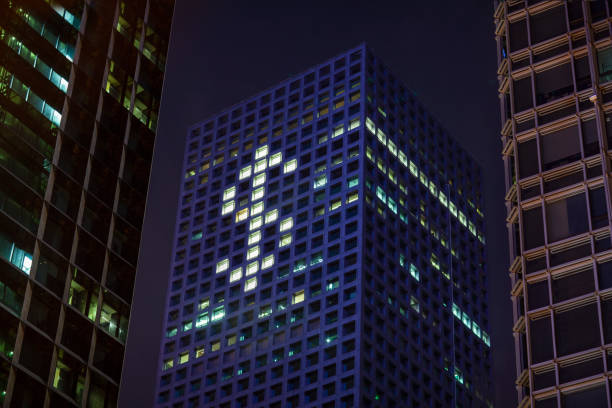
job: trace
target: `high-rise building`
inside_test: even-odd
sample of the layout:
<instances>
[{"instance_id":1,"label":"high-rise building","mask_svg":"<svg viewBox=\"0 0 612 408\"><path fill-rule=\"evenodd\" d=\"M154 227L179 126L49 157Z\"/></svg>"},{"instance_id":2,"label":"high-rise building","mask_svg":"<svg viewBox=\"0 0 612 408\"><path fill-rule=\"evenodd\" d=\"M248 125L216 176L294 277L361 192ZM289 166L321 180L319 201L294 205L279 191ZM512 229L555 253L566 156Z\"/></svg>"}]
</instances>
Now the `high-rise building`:
<instances>
[{"instance_id":1,"label":"high-rise building","mask_svg":"<svg viewBox=\"0 0 612 408\"><path fill-rule=\"evenodd\" d=\"M450 407L491 407L484 231L479 167L370 50L363 44L231 107L188 129L172 263L156 399L158 407Z\"/></svg>"},{"instance_id":2,"label":"high-rise building","mask_svg":"<svg viewBox=\"0 0 612 408\"><path fill-rule=\"evenodd\" d=\"M506 199L513 309L519 407L612 407L610 384L612 365L612 254L610 236L610 155L608 150L612 140L612 41L609 24L612 13L612 1L506 1L498 3L495 13L503 152L505 167Z\"/></svg>"},{"instance_id":3,"label":"high-rise building","mask_svg":"<svg viewBox=\"0 0 612 408\"><path fill-rule=\"evenodd\" d=\"M0 0L0 405L14 407L115 407L120 380L157 118L173 5L173 0Z\"/></svg>"}]
</instances>

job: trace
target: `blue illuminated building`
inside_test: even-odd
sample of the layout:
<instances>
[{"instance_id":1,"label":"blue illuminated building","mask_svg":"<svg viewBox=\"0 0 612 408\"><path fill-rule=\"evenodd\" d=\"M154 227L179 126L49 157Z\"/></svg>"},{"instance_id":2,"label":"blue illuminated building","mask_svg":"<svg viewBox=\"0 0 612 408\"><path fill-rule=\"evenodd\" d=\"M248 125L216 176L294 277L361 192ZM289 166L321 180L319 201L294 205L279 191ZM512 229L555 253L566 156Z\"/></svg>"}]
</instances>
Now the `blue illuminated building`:
<instances>
[{"instance_id":1,"label":"blue illuminated building","mask_svg":"<svg viewBox=\"0 0 612 408\"><path fill-rule=\"evenodd\" d=\"M156 397L158 407L484 407L491 406L490 343L488 332L484 226L480 168L364 44L229 108L190 128L188 133L160 360Z\"/></svg>"}]
</instances>

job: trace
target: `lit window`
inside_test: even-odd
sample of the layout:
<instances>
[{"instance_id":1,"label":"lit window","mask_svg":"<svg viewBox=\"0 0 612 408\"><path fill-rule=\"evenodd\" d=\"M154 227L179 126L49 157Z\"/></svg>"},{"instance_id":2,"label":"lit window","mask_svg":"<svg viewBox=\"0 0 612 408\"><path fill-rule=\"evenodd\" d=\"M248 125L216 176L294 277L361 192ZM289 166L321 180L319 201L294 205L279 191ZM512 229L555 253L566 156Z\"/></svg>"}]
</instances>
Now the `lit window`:
<instances>
[{"instance_id":1,"label":"lit window","mask_svg":"<svg viewBox=\"0 0 612 408\"><path fill-rule=\"evenodd\" d=\"M235 203L234 200L231 200L231 201L224 203L222 207L222 215L225 215L233 211L235 207Z\"/></svg>"},{"instance_id":2,"label":"lit window","mask_svg":"<svg viewBox=\"0 0 612 408\"><path fill-rule=\"evenodd\" d=\"M418 169L414 162L410 161L409 162L409 169L411 173L414 177L418 177Z\"/></svg>"},{"instance_id":3,"label":"lit window","mask_svg":"<svg viewBox=\"0 0 612 408\"><path fill-rule=\"evenodd\" d=\"M349 194L346 200L347 205L348 204L353 202L357 200L358 198L358 192L354 192L354 193Z\"/></svg>"},{"instance_id":4,"label":"lit window","mask_svg":"<svg viewBox=\"0 0 612 408\"><path fill-rule=\"evenodd\" d=\"M351 119L348 130L352 130L360 126L360 122L359 118L356 118L352 120Z\"/></svg>"},{"instance_id":5,"label":"lit window","mask_svg":"<svg viewBox=\"0 0 612 408\"><path fill-rule=\"evenodd\" d=\"M411 264L410 267L410 273L412 277L418 281L420 280L420 276L419 272L417 268L414 264Z\"/></svg>"},{"instance_id":6,"label":"lit window","mask_svg":"<svg viewBox=\"0 0 612 408\"><path fill-rule=\"evenodd\" d=\"M263 211L264 207L264 205L263 201L259 201L261 202L256 203L251 206L251 215L253 216L259 214Z\"/></svg>"},{"instance_id":7,"label":"lit window","mask_svg":"<svg viewBox=\"0 0 612 408\"><path fill-rule=\"evenodd\" d=\"M386 194L383 189L379 186L377 186L376 189L376 194L379 199L384 202L386 202Z\"/></svg>"},{"instance_id":8,"label":"lit window","mask_svg":"<svg viewBox=\"0 0 612 408\"><path fill-rule=\"evenodd\" d=\"M428 179L425 173L424 172L420 172L420 181L426 188L428 185Z\"/></svg>"},{"instance_id":9,"label":"lit window","mask_svg":"<svg viewBox=\"0 0 612 408\"><path fill-rule=\"evenodd\" d=\"M242 275L242 267L240 267L233 270L232 271L230 275L230 282L233 282L238 280L241 279Z\"/></svg>"},{"instance_id":10,"label":"lit window","mask_svg":"<svg viewBox=\"0 0 612 408\"><path fill-rule=\"evenodd\" d=\"M373 162L375 162L375 158L372 149L368 146L366 146L366 157Z\"/></svg>"},{"instance_id":11,"label":"lit window","mask_svg":"<svg viewBox=\"0 0 612 408\"><path fill-rule=\"evenodd\" d=\"M253 187L257 187L265 183L266 177L265 173L263 173L258 175L253 179Z\"/></svg>"},{"instance_id":12,"label":"lit window","mask_svg":"<svg viewBox=\"0 0 612 408\"><path fill-rule=\"evenodd\" d=\"M202 310L206 309L209 305L210 304L209 299L208 297L204 298L205 299L200 300L198 308L200 309L198 310Z\"/></svg>"},{"instance_id":13,"label":"lit window","mask_svg":"<svg viewBox=\"0 0 612 408\"><path fill-rule=\"evenodd\" d=\"M229 261L228 259L224 259L218 262L217 261L216 269L216 273L220 273L228 269L229 265Z\"/></svg>"},{"instance_id":14,"label":"lit window","mask_svg":"<svg viewBox=\"0 0 612 408\"><path fill-rule=\"evenodd\" d=\"M377 133L376 135L379 141L384 145L386 145L386 136L382 130L381 129L377 129Z\"/></svg>"},{"instance_id":15,"label":"lit window","mask_svg":"<svg viewBox=\"0 0 612 408\"><path fill-rule=\"evenodd\" d=\"M265 188L261 187L254 190L253 190L251 198L252 201L256 201L264 197L264 189Z\"/></svg>"},{"instance_id":16,"label":"lit window","mask_svg":"<svg viewBox=\"0 0 612 408\"><path fill-rule=\"evenodd\" d=\"M255 246L253 247L248 249L247 256L247 260L250 260L256 258L258 255L259 257L259 246Z\"/></svg>"},{"instance_id":17,"label":"lit window","mask_svg":"<svg viewBox=\"0 0 612 408\"><path fill-rule=\"evenodd\" d=\"M233 186L224 191L223 197L223 201L225 201L231 199L235 196L236 188L237 187Z\"/></svg>"},{"instance_id":18,"label":"lit window","mask_svg":"<svg viewBox=\"0 0 612 408\"><path fill-rule=\"evenodd\" d=\"M249 209L247 208L245 208L237 212L236 217L236 222L240 222L243 221L247 219L249 214Z\"/></svg>"},{"instance_id":19,"label":"lit window","mask_svg":"<svg viewBox=\"0 0 612 408\"><path fill-rule=\"evenodd\" d=\"M366 127L373 135L376 134L376 129L373 121L368 117L367 119L366 117Z\"/></svg>"},{"instance_id":20,"label":"lit window","mask_svg":"<svg viewBox=\"0 0 612 408\"><path fill-rule=\"evenodd\" d=\"M274 256L275 255L271 254L262 259L262 270L266 269L274 265Z\"/></svg>"},{"instance_id":21,"label":"lit window","mask_svg":"<svg viewBox=\"0 0 612 408\"><path fill-rule=\"evenodd\" d=\"M282 160L282 155L281 151L270 156L269 159L268 165L271 167L279 164Z\"/></svg>"},{"instance_id":22,"label":"lit window","mask_svg":"<svg viewBox=\"0 0 612 408\"><path fill-rule=\"evenodd\" d=\"M254 172L257 173L258 173L266 169L267 165L267 161L264 159L261 160L255 163Z\"/></svg>"},{"instance_id":23,"label":"lit window","mask_svg":"<svg viewBox=\"0 0 612 408\"><path fill-rule=\"evenodd\" d=\"M164 361L163 370L167 370L173 368L174 363L173 359L169 359Z\"/></svg>"},{"instance_id":24,"label":"lit window","mask_svg":"<svg viewBox=\"0 0 612 408\"><path fill-rule=\"evenodd\" d=\"M326 175L321 175L317 177L316 177L313 183L313 187L316 188L318 188L326 185L327 184L327 180Z\"/></svg>"},{"instance_id":25,"label":"lit window","mask_svg":"<svg viewBox=\"0 0 612 408\"><path fill-rule=\"evenodd\" d=\"M418 314L420 311L420 306L418 300L413 296L411 296L410 301L410 305Z\"/></svg>"},{"instance_id":26,"label":"lit window","mask_svg":"<svg viewBox=\"0 0 612 408\"><path fill-rule=\"evenodd\" d=\"M398 152L398 156L400 163L406 167L408 166L408 163L406 154L400 150Z\"/></svg>"},{"instance_id":27,"label":"lit window","mask_svg":"<svg viewBox=\"0 0 612 408\"><path fill-rule=\"evenodd\" d=\"M205 354L205 350L204 346L202 346L197 348L196 347L195 353L195 357L196 359L201 357Z\"/></svg>"},{"instance_id":28,"label":"lit window","mask_svg":"<svg viewBox=\"0 0 612 408\"><path fill-rule=\"evenodd\" d=\"M203 312L205 313L201 313L196 320L196 328L199 328L207 325L209 321L209 317L208 312Z\"/></svg>"},{"instance_id":29,"label":"lit window","mask_svg":"<svg viewBox=\"0 0 612 408\"><path fill-rule=\"evenodd\" d=\"M292 297L292 304L295 304L303 302L305 298L304 291L305 290L301 290L299 291L294 293Z\"/></svg>"},{"instance_id":30,"label":"lit window","mask_svg":"<svg viewBox=\"0 0 612 408\"><path fill-rule=\"evenodd\" d=\"M441 204L445 207L447 207L448 204L447 199L445 194L441 192L439 192L438 198Z\"/></svg>"},{"instance_id":31,"label":"lit window","mask_svg":"<svg viewBox=\"0 0 612 408\"><path fill-rule=\"evenodd\" d=\"M246 268L246 276L252 275L253 274L257 272L259 267L258 262L259 261L254 261L256 262L249 263Z\"/></svg>"},{"instance_id":32,"label":"lit window","mask_svg":"<svg viewBox=\"0 0 612 408\"><path fill-rule=\"evenodd\" d=\"M211 344L211 351L214 352L220 350L220 341L216 341L212 343Z\"/></svg>"},{"instance_id":33,"label":"lit window","mask_svg":"<svg viewBox=\"0 0 612 408\"><path fill-rule=\"evenodd\" d=\"M267 224L274 221L278 218L278 211L277 209L273 209L275 210L268 211L265 216L265 223Z\"/></svg>"},{"instance_id":34,"label":"lit window","mask_svg":"<svg viewBox=\"0 0 612 408\"><path fill-rule=\"evenodd\" d=\"M291 232L286 234L282 235L279 242L279 247L282 247L290 244L292 240Z\"/></svg>"},{"instance_id":35,"label":"lit window","mask_svg":"<svg viewBox=\"0 0 612 408\"><path fill-rule=\"evenodd\" d=\"M292 216L281 221L280 226L280 230L281 232L289 229L293 226L293 220Z\"/></svg>"},{"instance_id":36,"label":"lit window","mask_svg":"<svg viewBox=\"0 0 612 408\"><path fill-rule=\"evenodd\" d=\"M257 216L257 217L251 219L249 229L252 230L261 227L262 223L262 218L261 216Z\"/></svg>"},{"instance_id":37,"label":"lit window","mask_svg":"<svg viewBox=\"0 0 612 408\"><path fill-rule=\"evenodd\" d=\"M344 128L342 124L341 124L337 126L333 129L332 138L338 137L339 136L343 134Z\"/></svg>"},{"instance_id":38,"label":"lit window","mask_svg":"<svg viewBox=\"0 0 612 408\"><path fill-rule=\"evenodd\" d=\"M397 156L397 148L393 141L389 140L387 145L388 149L392 155Z\"/></svg>"},{"instance_id":39,"label":"lit window","mask_svg":"<svg viewBox=\"0 0 612 408\"><path fill-rule=\"evenodd\" d=\"M435 185L431 180L429 183L429 189L431 194L435 197L437 197L437 189Z\"/></svg>"},{"instance_id":40,"label":"lit window","mask_svg":"<svg viewBox=\"0 0 612 408\"><path fill-rule=\"evenodd\" d=\"M248 238L248 245L252 245L257 243L260 241L261 237L261 233L259 230L250 234Z\"/></svg>"},{"instance_id":41,"label":"lit window","mask_svg":"<svg viewBox=\"0 0 612 408\"><path fill-rule=\"evenodd\" d=\"M341 200L339 199L332 202L331 201L330 207L330 211L332 211L340 207L341 205Z\"/></svg>"},{"instance_id":42,"label":"lit window","mask_svg":"<svg viewBox=\"0 0 612 408\"><path fill-rule=\"evenodd\" d=\"M354 187L358 185L359 184L359 180L358 176L355 176L348 179L348 187L349 189Z\"/></svg>"},{"instance_id":43,"label":"lit window","mask_svg":"<svg viewBox=\"0 0 612 408\"><path fill-rule=\"evenodd\" d=\"M396 214L397 214L397 206L394 200L390 197L388 198L388 202L387 204L388 206L391 210L393 212Z\"/></svg>"},{"instance_id":44,"label":"lit window","mask_svg":"<svg viewBox=\"0 0 612 408\"><path fill-rule=\"evenodd\" d=\"M294 171L297 167L297 161L295 158L284 164L284 173L288 173Z\"/></svg>"},{"instance_id":45,"label":"lit window","mask_svg":"<svg viewBox=\"0 0 612 408\"><path fill-rule=\"evenodd\" d=\"M239 180L242 180L250 176L251 174L251 166L249 165L240 170L239 176Z\"/></svg>"},{"instance_id":46,"label":"lit window","mask_svg":"<svg viewBox=\"0 0 612 408\"><path fill-rule=\"evenodd\" d=\"M253 277L253 278L248 279L245 283L244 291L246 292L255 289L257 286L257 277Z\"/></svg>"},{"instance_id":47,"label":"lit window","mask_svg":"<svg viewBox=\"0 0 612 408\"><path fill-rule=\"evenodd\" d=\"M269 316L272 312L272 306L271 304L268 304L261 306L260 309L258 316L258 318L263 318Z\"/></svg>"},{"instance_id":48,"label":"lit window","mask_svg":"<svg viewBox=\"0 0 612 408\"><path fill-rule=\"evenodd\" d=\"M459 219L461 223L463 226L467 226L467 220L465 214L461 211L458 212L459 216Z\"/></svg>"},{"instance_id":49,"label":"lit window","mask_svg":"<svg viewBox=\"0 0 612 408\"><path fill-rule=\"evenodd\" d=\"M455 204L451 202L449 202L449 209L452 215L453 214L456 218L457 216L457 210Z\"/></svg>"},{"instance_id":50,"label":"lit window","mask_svg":"<svg viewBox=\"0 0 612 408\"><path fill-rule=\"evenodd\" d=\"M256 150L255 155L255 160L261 159L261 158L265 157L268 153L268 146L266 145L261 147L260 147Z\"/></svg>"},{"instance_id":51,"label":"lit window","mask_svg":"<svg viewBox=\"0 0 612 408\"><path fill-rule=\"evenodd\" d=\"M211 321L216 321L222 319L225 315L224 307L222 306L220 306L214 309L212 314Z\"/></svg>"}]
</instances>

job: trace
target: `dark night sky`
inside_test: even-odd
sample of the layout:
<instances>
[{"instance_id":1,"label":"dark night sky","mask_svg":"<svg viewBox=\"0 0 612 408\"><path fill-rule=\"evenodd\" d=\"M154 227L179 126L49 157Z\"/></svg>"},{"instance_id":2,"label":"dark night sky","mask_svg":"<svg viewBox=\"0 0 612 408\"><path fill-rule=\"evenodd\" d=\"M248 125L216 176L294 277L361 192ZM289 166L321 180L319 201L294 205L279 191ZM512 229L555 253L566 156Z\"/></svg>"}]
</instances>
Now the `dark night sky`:
<instances>
[{"instance_id":1,"label":"dark night sky","mask_svg":"<svg viewBox=\"0 0 612 408\"><path fill-rule=\"evenodd\" d=\"M185 134L187 127L218 111L362 42L366 41L388 66L481 164L484 169L490 292L490 330L492 338L493 364L497 408L516 406L514 355L505 220L503 174L499 133L500 119L497 94L496 65L492 0L440 1L303 1L232 1L177 0L167 66L155 152L126 357L120 407L144 407L153 405L158 356L162 327Z\"/></svg>"}]
</instances>

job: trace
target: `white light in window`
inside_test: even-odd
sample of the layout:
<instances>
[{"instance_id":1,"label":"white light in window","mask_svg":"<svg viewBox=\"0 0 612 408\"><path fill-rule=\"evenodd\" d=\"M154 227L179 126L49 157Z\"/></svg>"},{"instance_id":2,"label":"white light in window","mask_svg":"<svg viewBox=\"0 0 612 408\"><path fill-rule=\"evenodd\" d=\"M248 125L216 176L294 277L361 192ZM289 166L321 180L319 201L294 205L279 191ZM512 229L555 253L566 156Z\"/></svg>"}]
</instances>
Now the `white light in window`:
<instances>
[{"instance_id":1,"label":"white light in window","mask_svg":"<svg viewBox=\"0 0 612 408\"><path fill-rule=\"evenodd\" d=\"M228 259L224 259L216 263L216 273L220 273L228 269L229 265L229 261Z\"/></svg>"},{"instance_id":2,"label":"white light in window","mask_svg":"<svg viewBox=\"0 0 612 408\"><path fill-rule=\"evenodd\" d=\"M254 190L253 190L251 198L252 201L256 201L264 197L264 187L261 187Z\"/></svg>"},{"instance_id":3,"label":"white light in window","mask_svg":"<svg viewBox=\"0 0 612 408\"><path fill-rule=\"evenodd\" d=\"M258 261L254 261L254 262L248 264L246 268L246 276L252 275L253 274L257 272L259 268L259 264Z\"/></svg>"},{"instance_id":4,"label":"white light in window","mask_svg":"<svg viewBox=\"0 0 612 408\"><path fill-rule=\"evenodd\" d=\"M284 164L284 172L285 174L293 171L297 168L297 161L295 158Z\"/></svg>"},{"instance_id":5,"label":"white light in window","mask_svg":"<svg viewBox=\"0 0 612 408\"><path fill-rule=\"evenodd\" d=\"M275 210L268 211L265 216L265 223L267 224L274 221L278 218L278 211L277 209L273 209Z\"/></svg>"},{"instance_id":6,"label":"white light in window","mask_svg":"<svg viewBox=\"0 0 612 408\"><path fill-rule=\"evenodd\" d=\"M234 200L231 200L231 201L224 203L222 207L222 215L225 215L233 211L235 207L235 203Z\"/></svg>"},{"instance_id":7,"label":"white light in window","mask_svg":"<svg viewBox=\"0 0 612 408\"><path fill-rule=\"evenodd\" d=\"M300 290L300 291L294 293L292 297L292 304L295 304L303 302L305 298L304 294L304 290Z\"/></svg>"},{"instance_id":8,"label":"white light in window","mask_svg":"<svg viewBox=\"0 0 612 408\"><path fill-rule=\"evenodd\" d=\"M254 172L257 173L258 173L266 169L267 165L267 161L264 159L261 160L255 163Z\"/></svg>"},{"instance_id":9,"label":"white light in window","mask_svg":"<svg viewBox=\"0 0 612 408\"><path fill-rule=\"evenodd\" d=\"M261 233L259 230L250 234L248 240L248 245L252 245L257 243L260 241L261 237Z\"/></svg>"},{"instance_id":10,"label":"white light in window","mask_svg":"<svg viewBox=\"0 0 612 408\"><path fill-rule=\"evenodd\" d=\"M261 269L263 270L270 267L274 265L274 256L275 255L271 254L267 256L262 260L262 265Z\"/></svg>"},{"instance_id":11,"label":"white light in window","mask_svg":"<svg viewBox=\"0 0 612 408\"><path fill-rule=\"evenodd\" d=\"M282 247L290 244L292 240L292 236L291 233L287 233L289 234L282 235L279 242L279 247Z\"/></svg>"},{"instance_id":12,"label":"white light in window","mask_svg":"<svg viewBox=\"0 0 612 408\"><path fill-rule=\"evenodd\" d=\"M263 201L259 201L261 202L256 203L251 206L251 215L253 216L259 214L263 211L264 207L264 205Z\"/></svg>"},{"instance_id":13,"label":"white light in window","mask_svg":"<svg viewBox=\"0 0 612 408\"><path fill-rule=\"evenodd\" d=\"M251 174L251 166L249 165L240 170L239 176L239 180L242 180L250 176Z\"/></svg>"},{"instance_id":14,"label":"white light in window","mask_svg":"<svg viewBox=\"0 0 612 408\"><path fill-rule=\"evenodd\" d=\"M266 145L267 146L263 146L257 149L255 153L255 160L261 159L261 158L265 157L268 153L268 146Z\"/></svg>"},{"instance_id":15,"label":"white light in window","mask_svg":"<svg viewBox=\"0 0 612 408\"><path fill-rule=\"evenodd\" d=\"M261 216L257 216L257 217L251 219L249 229L252 230L261 227L262 223L262 218Z\"/></svg>"},{"instance_id":16,"label":"white light in window","mask_svg":"<svg viewBox=\"0 0 612 408\"><path fill-rule=\"evenodd\" d=\"M270 156L269 161L269 166L271 167L280 164L280 163L282 160L282 155L281 151Z\"/></svg>"},{"instance_id":17,"label":"white light in window","mask_svg":"<svg viewBox=\"0 0 612 408\"><path fill-rule=\"evenodd\" d=\"M233 270L232 271L230 275L230 282L233 282L238 280L241 279L242 275L242 267L240 267Z\"/></svg>"},{"instance_id":18,"label":"white light in window","mask_svg":"<svg viewBox=\"0 0 612 408\"><path fill-rule=\"evenodd\" d=\"M245 283L244 291L246 292L255 289L257 286L257 277L253 277L253 278L248 279Z\"/></svg>"},{"instance_id":19,"label":"white light in window","mask_svg":"<svg viewBox=\"0 0 612 408\"><path fill-rule=\"evenodd\" d=\"M235 196L236 188L237 187L233 186L224 191L223 197L223 201L225 201L231 199Z\"/></svg>"},{"instance_id":20,"label":"white light in window","mask_svg":"<svg viewBox=\"0 0 612 408\"><path fill-rule=\"evenodd\" d=\"M280 226L280 230L281 232L289 229L293 226L293 220L292 216L281 221Z\"/></svg>"},{"instance_id":21,"label":"white light in window","mask_svg":"<svg viewBox=\"0 0 612 408\"><path fill-rule=\"evenodd\" d=\"M246 259L249 260L256 258L258 255L259 257L259 246L255 246L248 249L248 250Z\"/></svg>"},{"instance_id":22,"label":"white light in window","mask_svg":"<svg viewBox=\"0 0 612 408\"><path fill-rule=\"evenodd\" d=\"M258 175L253 179L253 187L257 187L265 183L266 177L265 173L263 173Z\"/></svg>"}]
</instances>

